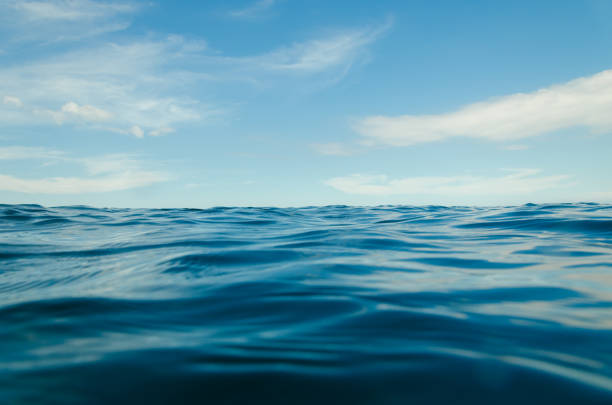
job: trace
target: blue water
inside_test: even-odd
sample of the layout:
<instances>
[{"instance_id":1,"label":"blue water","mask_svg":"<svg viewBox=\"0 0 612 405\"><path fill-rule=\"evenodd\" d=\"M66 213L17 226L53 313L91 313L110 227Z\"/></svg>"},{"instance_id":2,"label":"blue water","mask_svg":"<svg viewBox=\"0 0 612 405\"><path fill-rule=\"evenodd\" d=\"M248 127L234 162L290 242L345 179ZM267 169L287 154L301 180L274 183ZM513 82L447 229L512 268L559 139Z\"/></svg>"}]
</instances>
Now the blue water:
<instances>
[{"instance_id":1,"label":"blue water","mask_svg":"<svg viewBox=\"0 0 612 405\"><path fill-rule=\"evenodd\" d=\"M409 207L235 208L148 210L77 207L45 208L34 205L0 205L0 404L195 403L360 404L457 403L476 404L612 404L612 205L570 204L487 208L455 207Z\"/></svg>"}]
</instances>

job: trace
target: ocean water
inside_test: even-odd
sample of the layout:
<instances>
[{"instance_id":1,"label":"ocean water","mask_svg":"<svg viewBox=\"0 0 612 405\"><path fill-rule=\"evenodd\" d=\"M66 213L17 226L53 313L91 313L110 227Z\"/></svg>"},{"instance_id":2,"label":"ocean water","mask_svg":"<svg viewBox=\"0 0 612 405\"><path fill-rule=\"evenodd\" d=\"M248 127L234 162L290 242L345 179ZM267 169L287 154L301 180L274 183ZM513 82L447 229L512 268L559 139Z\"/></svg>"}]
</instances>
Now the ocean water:
<instances>
[{"instance_id":1,"label":"ocean water","mask_svg":"<svg viewBox=\"0 0 612 405\"><path fill-rule=\"evenodd\" d=\"M81 206L49 208L33 205L0 205L0 404L119 404L123 403L298 404L324 403L377 404L459 403L474 404L612 404L612 205L564 204L486 208L425 206L266 208L161 209L99 209Z\"/></svg>"}]
</instances>

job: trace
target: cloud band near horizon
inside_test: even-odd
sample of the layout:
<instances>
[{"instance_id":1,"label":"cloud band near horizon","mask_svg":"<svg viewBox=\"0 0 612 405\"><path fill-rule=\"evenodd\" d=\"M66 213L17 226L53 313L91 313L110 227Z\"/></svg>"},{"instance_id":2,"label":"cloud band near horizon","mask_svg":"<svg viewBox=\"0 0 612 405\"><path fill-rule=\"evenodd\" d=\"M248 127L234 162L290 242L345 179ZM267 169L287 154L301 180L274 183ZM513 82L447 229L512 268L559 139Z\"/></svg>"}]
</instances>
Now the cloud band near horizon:
<instances>
[{"instance_id":1,"label":"cloud band near horizon","mask_svg":"<svg viewBox=\"0 0 612 405\"><path fill-rule=\"evenodd\" d=\"M501 176L477 176L469 175L447 176L423 176L392 179L385 175L370 175L356 174L328 179L325 184L339 191L350 194L378 196L399 195L499 195L528 194L542 190L565 187L570 185L570 177L566 175L542 176L538 169L507 169L508 174Z\"/></svg>"}]
</instances>

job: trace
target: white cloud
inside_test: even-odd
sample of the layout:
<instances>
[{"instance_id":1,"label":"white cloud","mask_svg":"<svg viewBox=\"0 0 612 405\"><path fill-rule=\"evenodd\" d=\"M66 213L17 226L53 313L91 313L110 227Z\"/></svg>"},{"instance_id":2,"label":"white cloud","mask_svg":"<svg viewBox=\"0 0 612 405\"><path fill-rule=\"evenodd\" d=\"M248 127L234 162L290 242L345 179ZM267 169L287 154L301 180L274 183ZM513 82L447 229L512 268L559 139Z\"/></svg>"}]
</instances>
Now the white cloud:
<instances>
[{"instance_id":1,"label":"white cloud","mask_svg":"<svg viewBox=\"0 0 612 405\"><path fill-rule=\"evenodd\" d=\"M138 126L134 125L129 129L129 133L133 135L138 138L143 138L144 136L144 131Z\"/></svg>"},{"instance_id":2,"label":"white cloud","mask_svg":"<svg viewBox=\"0 0 612 405\"><path fill-rule=\"evenodd\" d=\"M228 13L230 17L239 18L246 18L244 19L254 18L260 15L264 12L268 10L277 3L277 0L258 0L249 6L244 8L240 9L233 10Z\"/></svg>"},{"instance_id":3,"label":"white cloud","mask_svg":"<svg viewBox=\"0 0 612 405\"><path fill-rule=\"evenodd\" d=\"M168 134L174 133L175 131L175 129L168 127L162 127L149 132L149 136L162 136Z\"/></svg>"},{"instance_id":4,"label":"white cloud","mask_svg":"<svg viewBox=\"0 0 612 405\"><path fill-rule=\"evenodd\" d=\"M174 65L172 61L195 57L204 46L200 41L191 42L175 36L158 41L150 40L120 44L106 44L85 50L74 51L15 66L0 67L0 94L19 94L25 105L32 107L18 111L0 110L0 120L5 123L22 124L42 123L53 121L61 123L73 121L98 126L102 121L115 128L131 128L126 131L136 136L142 136L146 132L172 127L176 124L188 121L203 120L222 113L220 109L211 107L185 95L185 89L201 78L198 74L183 71Z\"/></svg>"},{"instance_id":5,"label":"white cloud","mask_svg":"<svg viewBox=\"0 0 612 405\"><path fill-rule=\"evenodd\" d=\"M490 177L465 175L461 176L436 177L432 176L412 177L397 179L390 179L385 175L363 175L359 174L343 177L338 177L327 180L325 184L345 193L380 196L391 195L432 195L455 196L504 195L528 194L542 190L568 186L569 177L564 175L550 176L539 176L539 170L531 169L517 169L504 176Z\"/></svg>"},{"instance_id":6,"label":"white cloud","mask_svg":"<svg viewBox=\"0 0 612 405\"><path fill-rule=\"evenodd\" d=\"M102 44L86 49L76 50L24 62L14 66L8 65L0 67L0 94L18 94L28 108L15 111L0 110L0 122L11 124L27 124L53 122L72 122L136 136L169 134L168 129L189 121L207 121L226 113L225 109L194 99L203 92L193 92L198 83L216 78L232 81L278 80L288 74L309 77L326 72L337 78L342 76L357 58L365 54L365 47L379 37L392 24L388 22L378 27L343 32L324 38L304 42L261 55L245 57L226 57L208 52L205 42L186 40L176 34L160 40L150 39L132 42ZM103 120L105 127L99 126Z\"/></svg>"},{"instance_id":7,"label":"white cloud","mask_svg":"<svg viewBox=\"0 0 612 405\"><path fill-rule=\"evenodd\" d=\"M112 16L117 14L133 12L136 8L134 5L126 3L108 2L99 2L87 0L46 0L44 1L11 1L13 7L30 20L73 20L92 19Z\"/></svg>"},{"instance_id":8,"label":"white cloud","mask_svg":"<svg viewBox=\"0 0 612 405\"><path fill-rule=\"evenodd\" d=\"M169 180L170 176L164 172L146 169L143 162L130 155L118 154L84 158L77 158L71 157L58 150L36 147L13 146L0 148L0 160L34 159L39 160L51 160L80 165L85 168L86 176L76 177L77 176L65 177L61 176L40 178L26 178L5 174L0 174L0 190L7 191L37 194L64 194L97 193L125 190L150 185Z\"/></svg>"},{"instance_id":9,"label":"white cloud","mask_svg":"<svg viewBox=\"0 0 612 405\"><path fill-rule=\"evenodd\" d=\"M71 115L76 117L81 118L87 121L102 121L107 120L111 118L112 114L106 111L90 105L86 105L80 106L74 102L68 102L62 106L61 111L63 113L66 115Z\"/></svg>"},{"instance_id":10,"label":"white cloud","mask_svg":"<svg viewBox=\"0 0 612 405\"><path fill-rule=\"evenodd\" d=\"M390 28L393 20L389 20L380 26L369 28L339 32L325 37L295 44L259 56L242 59L246 63L269 71L293 73L315 73L340 66L348 69L358 56L363 55L366 46L372 43Z\"/></svg>"},{"instance_id":11,"label":"white cloud","mask_svg":"<svg viewBox=\"0 0 612 405\"><path fill-rule=\"evenodd\" d=\"M23 107L23 103L19 98L12 96L4 96L3 99L3 103L6 105L10 105L14 107L20 108Z\"/></svg>"},{"instance_id":12,"label":"white cloud","mask_svg":"<svg viewBox=\"0 0 612 405\"><path fill-rule=\"evenodd\" d=\"M316 80L316 84L328 85L335 83L345 75L356 62L366 60L368 56L368 46L381 37L392 25L393 21L390 17L383 24L358 29L327 31L311 39L298 42L266 52L254 55L238 56L223 56L218 54L203 55L198 62L216 79L220 81L236 81L245 82L257 85L279 82L286 84L286 80L290 78L292 89L296 87L299 79L307 80L312 79Z\"/></svg>"},{"instance_id":13,"label":"white cloud","mask_svg":"<svg viewBox=\"0 0 612 405\"><path fill-rule=\"evenodd\" d=\"M612 70L607 70L592 76L579 78L563 84L555 85L526 94L520 93L469 105L454 112L444 114L391 116L370 116L356 123L355 130L372 141L398 146L437 141L460 136L500 141L514 140L538 135L566 128L580 126L603 132L612 131Z\"/></svg>"},{"instance_id":14,"label":"white cloud","mask_svg":"<svg viewBox=\"0 0 612 405\"><path fill-rule=\"evenodd\" d=\"M105 128L102 129L112 132L124 135L130 135L139 138L143 138L144 136L144 132L140 127L136 126L131 126L133 127L127 128L103 127Z\"/></svg>"},{"instance_id":15,"label":"white cloud","mask_svg":"<svg viewBox=\"0 0 612 405\"><path fill-rule=\"evenodd\" d=\"M345 144L336 142L332 142L328 143L315 143L310 146L318 153L323 155L342 156L348 156L354 154L355 150L349 146Z\"/></svg>"},{"instance_id":16,"label":"white cloud","mask_svg":"<svg viewBox=\"0 0 612 405\"><path fill-rule=\"evenodd\" d=\"M168 179L162 174L153 172L141 171L115 173L101 177L84 178L82 177L59 177L39 179L28 179L0 174L0 190L34 194L69 194L92 193L99 193L125 190L149 185L166 180Z\"/></svg>"},{"instance_id":17,"label":"white cloud","mask_svg":"<svg viewBox=\"0 0 612 405\"><path fill-rule=\"evenodd\" d=\"M34 159L58 159L63 157L64 153L58 150L39 147L10 146L9 146L7 147L0 147L0 160L11 160Z\"/></svg>"},{"instance_id":18,"label":"white cloud","mask_svg":"<svg viewBox=\"0 0 612 405\"><path fill-rule=\"evenodd\" d=\"M147 39L114 43L97 41L84 48L78 42L47 52L25 54L29 58L0 66L0 94L17 95L24 108L0 108L0 123L7 125L44 125L52 122L132 135L137 137L166 135L172 132L183 123L197 121L206 122L226 114L227 110L202 100L205 84L231 82L270 83L290 79L295 87L297 75L324 85L341 78L355 61L367 55L366 48L392 25L390 21L379 26L354 30L340 31L254 56L227 57L208 49L204 41L187 40L177 34L161 39ZM122 23L116 18L133 12L140 7L124 2L75 0L71 1L0 1L0 36L7 30L2 23L12 18L1 13L10 9L25 31L11 30L6 38L21 38L30 32L33 18L60 28L85 21L88 30L110 23ZM49 39L57 39L59 34L48 32L31 40L44 42ZM16 105L16 100L6 98L5 105ZM79 36L82 30L76 28L70 33Z\"/></svg>"},{"instance_id":19,"label":"white cloud","mask_svg":"<svg viewBox=\"0 0 612 405\"><path fill-rule=\"evenodd\" d=\"M8 42L20 43L26 41L34 41L53 42L69 40L77 40L127 28L130 24L127 18L142 7L134 3L111 1L71 0L54 0L36 1L14 0L0 0L0 24L2 24L2 30L12 33ZM31 28L35 23L35 29Z\"/></svg>"},{"instance_id":20,"label":"white cloud","mask_svg":"<svg viewBox=\"0 0 612 405\"><path fill-rule=\"evenodd\" d=\"M95 157L81 158L72 158L72 160L84 166L88 174L92 175L109 174L130 171L140 171L141 169L142 163L132 155L124 154L112 154Z\"/></svg>"}]
</instances>

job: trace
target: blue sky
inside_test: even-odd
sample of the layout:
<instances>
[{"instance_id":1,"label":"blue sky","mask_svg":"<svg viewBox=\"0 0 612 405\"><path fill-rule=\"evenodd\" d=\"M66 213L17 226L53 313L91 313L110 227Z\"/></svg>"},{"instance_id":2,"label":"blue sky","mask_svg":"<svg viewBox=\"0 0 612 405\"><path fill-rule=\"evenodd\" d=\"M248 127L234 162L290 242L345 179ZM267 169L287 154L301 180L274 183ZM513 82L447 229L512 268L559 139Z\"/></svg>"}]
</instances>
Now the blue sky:
<instances>
[{"instance_id":1,"label":"blue sky","mask_svg":"<svg viewBox=\"0 0 612 405\"><path fill-rule=\"evenodd\" d=\"M0 200L5 203L76 204L125 207L294 206L333 204L395 204L500 205L539 202L612 201L612 9L611 1L332 1L307 0L178 1L0 0Z\"/></svg>"}]
</instances>

